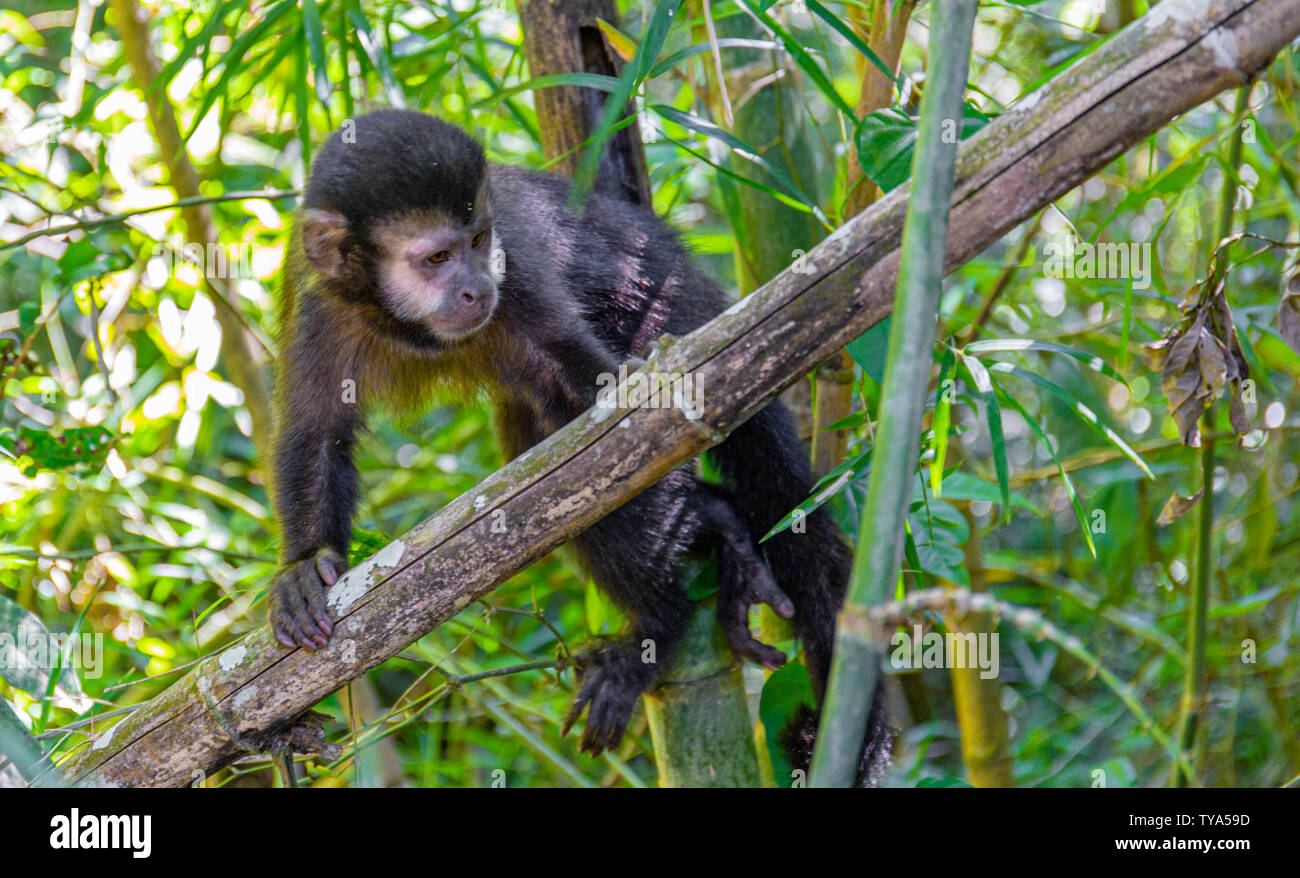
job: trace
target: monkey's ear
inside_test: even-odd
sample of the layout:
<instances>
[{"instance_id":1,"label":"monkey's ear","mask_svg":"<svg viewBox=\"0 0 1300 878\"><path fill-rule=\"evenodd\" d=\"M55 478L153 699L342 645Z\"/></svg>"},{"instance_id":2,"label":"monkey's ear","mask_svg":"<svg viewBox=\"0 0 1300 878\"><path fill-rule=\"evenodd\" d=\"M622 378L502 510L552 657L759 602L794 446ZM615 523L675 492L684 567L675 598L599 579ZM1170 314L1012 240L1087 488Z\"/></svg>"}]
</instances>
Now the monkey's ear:
<instances>
[{"instance_id":1,"label":"monkey's ear","mask_svg":"<svg viewBox=\"0 0 1300 878\"><path fill-rule=\"evenodd\" d=\"M337 277L342 271L344 259L342 245L347 233L347 224L343 216L336 212L319 209L307 209L302 213L301 226L302 242L306 256L313 266L328 276Z\"/></svg>"}]
</instances>

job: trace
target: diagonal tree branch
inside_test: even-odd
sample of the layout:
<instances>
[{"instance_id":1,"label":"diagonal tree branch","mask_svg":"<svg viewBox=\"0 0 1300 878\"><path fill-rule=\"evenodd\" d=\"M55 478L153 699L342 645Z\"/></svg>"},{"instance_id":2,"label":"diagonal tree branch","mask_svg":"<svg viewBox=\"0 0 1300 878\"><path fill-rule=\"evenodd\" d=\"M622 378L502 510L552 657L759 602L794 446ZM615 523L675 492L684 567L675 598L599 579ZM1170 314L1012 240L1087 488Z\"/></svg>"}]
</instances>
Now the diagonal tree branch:
<instances>
[{"instance_id":1,"label":"diagonal tree branch","mask_svg":"<svg viewBox=\"0 0 1300 878\"><path fill-rule=\"evenodd\" d=\"M701 420L687 420L678 409L593 410L511 463L345 576L329 595L339 620L330 647L316 653L283 650L262 627L231 648L202 661L183 679L63 762L69 778L115 786L181 786L197 771L213 772L247 750L267 749L310 707L368 669L387 659L686 460L718 441L795 379L884 317L891 308L907 192L899 189L848 222L812 251L812 274L783 273L700 330L665 345L650 369L696 373L706 392ZM1244 84L1300 33L1300 17L1293 0L1164 0L1147 15L963 144L957 166L945 267L951 270L1179 114L1223 91Z\"/></svg>"}]
</instances>

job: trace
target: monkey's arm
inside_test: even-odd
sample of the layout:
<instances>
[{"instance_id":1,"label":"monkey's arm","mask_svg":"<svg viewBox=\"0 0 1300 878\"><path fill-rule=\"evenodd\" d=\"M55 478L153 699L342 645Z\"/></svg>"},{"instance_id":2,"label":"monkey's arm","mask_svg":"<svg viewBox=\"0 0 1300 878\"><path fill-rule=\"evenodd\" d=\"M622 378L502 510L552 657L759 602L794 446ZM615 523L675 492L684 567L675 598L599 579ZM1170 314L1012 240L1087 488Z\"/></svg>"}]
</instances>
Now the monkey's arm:
<instances>
[{"instance_id":1,"label":"monkey's arm","mask_svg":"<svg viewBox=\"0 0 1300 878\"><path fill-rule=\"evenodd\" d=\"M356 358L349 353L350 344L322 308L297 315L282 359L277 391L274 473L276 510L281 533L280 569L271 585L270 620L278 640L286 646L323 647L332 631L332 621L325 603L325 591L346 568L353 512L357 501L357 475L353 460L355 433L361 423L354 370Z\"/></svg>"}]
</instances>

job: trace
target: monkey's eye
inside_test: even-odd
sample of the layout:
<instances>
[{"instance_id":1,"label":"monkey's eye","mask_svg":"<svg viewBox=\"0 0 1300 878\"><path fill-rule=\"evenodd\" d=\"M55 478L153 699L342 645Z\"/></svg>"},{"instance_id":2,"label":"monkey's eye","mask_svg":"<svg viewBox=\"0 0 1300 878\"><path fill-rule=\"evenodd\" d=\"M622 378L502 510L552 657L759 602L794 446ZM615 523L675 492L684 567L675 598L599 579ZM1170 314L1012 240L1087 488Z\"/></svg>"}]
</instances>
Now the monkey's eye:
<instances>
[{"instance_id":1,"label":"monkey's eye","mask_svg":"<svg viewBox=\"0 0 1300 878\"><path fill-rule=\"evenodd\" d=\"M486 238L487 234L486 229L476 234L472 241L472 248L478 248Z\"/></svg>"},{"instance_id":2,"label":"monkey's eye","mask_svg":"<svg viewBox=\"0 0 1300 878\"><path fill-rule=\"evenodd\" d=\"M448 261L451 257L451 252L448 250L441 250L432 254L427 257L427 261L432 264L439 264Z\"/></svg>"}]
</instances>

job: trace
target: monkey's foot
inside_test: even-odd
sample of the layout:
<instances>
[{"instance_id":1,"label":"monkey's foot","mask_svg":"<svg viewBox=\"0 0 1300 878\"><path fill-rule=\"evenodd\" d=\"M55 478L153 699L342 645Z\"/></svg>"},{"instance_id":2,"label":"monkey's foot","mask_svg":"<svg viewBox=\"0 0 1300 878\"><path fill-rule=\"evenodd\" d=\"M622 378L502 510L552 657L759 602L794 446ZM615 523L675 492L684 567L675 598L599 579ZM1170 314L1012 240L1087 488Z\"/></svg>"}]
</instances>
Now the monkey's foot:
<instances>
[{"instance_id":1,"label":"monkey's foot","mask_svg":"<svg viewBox=\"0 0 1300 878\"><path fill-rule=\"evenodd\" d=\"M284 567L276 574L271 584L269 604L269 619L277 640L287 648L301 647L312 650L326 646L334 628L326 603L326 588L334 584L347 567L343 558L332 549L322 548L315 555Z\"/></svg>"},{"instance_id":2,"label":"monkey's foot","mask_svg":"<svg viewBox=\"0 0 1300 878\"><path fill-rule=\"evenodd\" d=\"M773 671L785 664L787 657L781 651L754 638L749 627L749 610L752 605L767 604L781 618L790 619L794 613L793 602L776 584L766 566L756 556L738 561L737 569L724 574L719 585L716 611L717 619L735 656L742 660L749 659Z\"/></svg>"},{"instance_id":3,"label":"monkey's foot","mask_svg":"<svg viewBox=\"0 0 1300 878\"><path fill-rule=\"evenodd\" d=\"M599 650L577 657L577 667L581 686L560 733L565 736L589 704L588 715L580 749L594 757L606 749L612 749L621 741L639 695L651 684L657 672L656 664L642 662L639 653L629 647L612 644Z\"/></svg>"}]
</instances>

